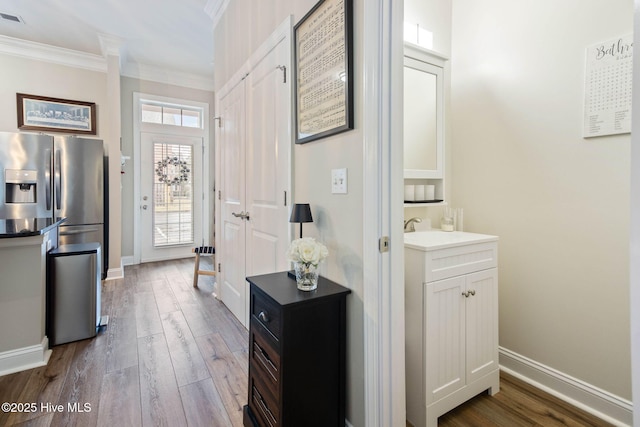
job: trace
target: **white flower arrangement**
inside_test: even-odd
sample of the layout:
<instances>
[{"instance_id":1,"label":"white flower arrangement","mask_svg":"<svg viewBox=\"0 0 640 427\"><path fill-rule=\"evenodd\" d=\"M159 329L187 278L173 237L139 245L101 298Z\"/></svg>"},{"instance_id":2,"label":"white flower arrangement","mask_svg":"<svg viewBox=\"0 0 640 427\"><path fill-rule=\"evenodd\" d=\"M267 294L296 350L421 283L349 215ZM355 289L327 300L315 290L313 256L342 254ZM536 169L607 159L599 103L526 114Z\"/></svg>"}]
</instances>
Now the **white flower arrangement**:
<instances>
[{"instance_id":1,"label":"white flower arrangement","mask_svg":"<svg viewBox=\"0 0 640 427\"><path fill-rule=\"evenodd\" d=\"M297 262L309 265L313 265L315 267L324 259L328 256L328 249L321 243L310 237L300 238L292 241L286 253L288 259L293 262Z\"/></svg>"}]
</instances>

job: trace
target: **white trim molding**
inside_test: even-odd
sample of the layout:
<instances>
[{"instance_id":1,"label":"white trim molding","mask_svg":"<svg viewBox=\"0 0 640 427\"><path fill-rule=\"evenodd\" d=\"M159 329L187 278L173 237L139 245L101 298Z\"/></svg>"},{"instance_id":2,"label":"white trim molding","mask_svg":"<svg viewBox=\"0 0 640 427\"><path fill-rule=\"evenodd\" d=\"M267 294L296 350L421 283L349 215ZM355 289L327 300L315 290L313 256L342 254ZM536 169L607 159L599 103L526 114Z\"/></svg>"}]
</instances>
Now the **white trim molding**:
<instances>
[{"instance_id":1,"label":"white trim molding","mask_svg":"<svg viewBox=\"0 0 640 427\"><path fill-rule=\"evenodd\" d=\"M48 339L45 335L40 344L16 349L0 353L0 376L2 376L47 365L52 352L48 347Z\"/></svg>"},{"instance_id":2,"label":"white trim molding","mask_svg":"<svg viewBox=\"0 0 640 427\"><path fill-rule=\"evenodd\" d=\"M363 123L364 145L363 162L364 202L363 239L364 325L365 427L402 426L406 423L404 329L404 286L396 286L404 281L404 261L403 232L400 220L403 215L402 187L403 179L402 147L392 143L402 139L402 70L403 42L402 37L403 3L390 0L368 0L364 2L363 58ZM390 237L389 252L379 253L379 239L384 236Z\"/></svg>"},{"instance_id":3,"label":"white trim molding","mask_svg":"<svg viewBox=\"0 0 640 427\"><path fill-rule=\"evenodd\" d=\"M210 105L203 102L156 95L139 92L133 92L133 138L134 180L133 196L135 201L141 201L141 134L146 133L202 138L204 150L202 154L203 161L202 170L202 176L206 180L209 175L209 164L205 159L210 159ZM196 107L201 109L203 113L202 118L203 128L188 128L145 123L141 123L140 110L140 104L142 100L151 100L171 104ZM127 260L132 264L138 264L142 262L142 254L141 243L139 239L141 227L140 210L134 208L134 224L133 228L134 236L133 258ZM211 193L207 187L203 187L203 197L202 201L204 209L202 219L202 235L207 243L210 234L208 218L210 214L209 210ZM145 262L153 260L145 260Z\"/></svg>"},{"instance_id":4,"label":"white trim molding","mask_svg":"<svg viewBox=\"0 0 640 427\"><path fill-rule=\"evenodd\" d=\"M632 108L632 127L637 130L631 134L630 155L631 170L630 177L630 218L629 245L630 285L629 289L630 325L632 392L634 398L635 420L635 425L640 427L640 306L638 302L640 298L640 132L636 132L640 127L640 108ZM632 83L632 105L640 105L640 55L635 55L633 59ZM640 0L634 0L634 40L636 46L640 45Z\"/></svg>"},{"instance_id":5,"label":"white trim molding","mask_svg":"<svg viewBox=\"0 0 640 427\"><path fill-rule=\"evenodd\" d=\"M205 13L212 19L213 27L214 29L226 10L231 0L208 0L204 8Z\"/></svg>"},{"instance_id":6,"label":"white trim molding","mask_svg":"<svg viewBox=\"0 0 640 427\"><path fill-rule=\"evenodd\" d=\"M99 55L81 52L73 50L25 40L6 36L0 34L0 53L30 59L94 71L105 73L107 72L107 63L105 58Z\"/></svg>"},{"instance_id":7,"label":"white trim molding","mask_svg":"<svg viewBox=\"0 0 640 427\"><path fill-rule=\"evenodd\" d=\"M632 402L615 395L590 384L502 347L499 348L500 363L500 369L544 391L616 426L632 426Z\"/></svg>"},{"instance_id":8,"label":"white trim molding","mask_svg":"<svg viewBox=\"0 0 640 427\"><path fill-rule=\"evenodd\" d=\"M121 263L119 268L109 268L107 272L107 276L105 280L105 281L109 281L113 280L122 279L124 278L123 258L121 258Z\"/></svg>"},{"instance_id":9,"label":"white trim molding","mask_svg":"<svg viewBox=\"0 0 640 427\"><path fill-rule=\"evenodd\" d=\"M104 73L108 73L108 68L106 56L119 56L119 74L126 77L203 90L214 91L213 76L206 76L165 69L149 65L134 63L126 60L126 55L122 53L123 46L118 44L122 41L110 35L98 34L104 56L78 51L1 35L0 36L0 54L4 54L39 61Z\"/></svg>"},{"instance_id":10,"label":"white trim molding","mask_svg":"<svg viewBox=\"0 0 640 427\"><path fill-rule=\"evenodd\" d=\"M130 256L123 256L122 259L122 265L125 266L135 265L134 258L131 254Z\"/></svg>"},{"instance_id":11,"label":"white trim molding","mask_svg":"<svg viewBox=\"0 0 640 427\"><path fill-rule=\"evenodd\" d=\"M145 64L135 63L128 61L123 61L120 73L122 76L129 77L134 79L150 81L195 89L210 91L214 90L213 76L205 76L166 69Z\"/></svg>"}]
</instances>

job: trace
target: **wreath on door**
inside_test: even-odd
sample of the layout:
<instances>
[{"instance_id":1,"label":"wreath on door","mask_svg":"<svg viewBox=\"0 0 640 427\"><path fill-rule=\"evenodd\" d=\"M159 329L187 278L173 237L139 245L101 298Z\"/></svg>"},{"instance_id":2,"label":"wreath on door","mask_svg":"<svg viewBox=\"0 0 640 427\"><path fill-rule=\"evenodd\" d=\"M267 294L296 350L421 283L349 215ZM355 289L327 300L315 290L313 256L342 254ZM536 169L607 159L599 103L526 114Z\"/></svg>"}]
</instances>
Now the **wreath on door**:
<instances>
[{"instance_id":1,"label":"wreath on door","mask_svg":"<svg viewBox=\"0 0 640 427\"><path fill-rule=\"evenodd\" d=\"M167 156L165 159L158 161L155 170L156 174L158 177L159 182L164 183L168 186L180 184L184 182L188 182L190 170L187 162L183 160L178 159L178 157Z\"/></svg>"}]
</instances>

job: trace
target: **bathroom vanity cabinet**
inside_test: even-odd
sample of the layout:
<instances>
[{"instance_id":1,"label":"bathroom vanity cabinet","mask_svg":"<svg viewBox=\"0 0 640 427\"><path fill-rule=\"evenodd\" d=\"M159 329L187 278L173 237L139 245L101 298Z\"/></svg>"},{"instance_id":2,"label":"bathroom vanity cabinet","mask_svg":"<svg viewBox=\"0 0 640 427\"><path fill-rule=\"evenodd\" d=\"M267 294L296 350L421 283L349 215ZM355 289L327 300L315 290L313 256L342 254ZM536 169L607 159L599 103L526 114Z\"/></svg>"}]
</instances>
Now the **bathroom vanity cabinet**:
<instances>
[{"instance_id":1,"label":"bathroom vanity cabinet","mask_svg":"<svg viewBox=\"0 0 640 427\"><path fill-rule=\"evenodd\" d=\"M415 427L436 427L438 417L485 390L492 395L499 391L498 341L498 306L497 237L473 233L432 231L405 234L406 393L407 403L407 419Z\"/></svg>"}]
</instances>

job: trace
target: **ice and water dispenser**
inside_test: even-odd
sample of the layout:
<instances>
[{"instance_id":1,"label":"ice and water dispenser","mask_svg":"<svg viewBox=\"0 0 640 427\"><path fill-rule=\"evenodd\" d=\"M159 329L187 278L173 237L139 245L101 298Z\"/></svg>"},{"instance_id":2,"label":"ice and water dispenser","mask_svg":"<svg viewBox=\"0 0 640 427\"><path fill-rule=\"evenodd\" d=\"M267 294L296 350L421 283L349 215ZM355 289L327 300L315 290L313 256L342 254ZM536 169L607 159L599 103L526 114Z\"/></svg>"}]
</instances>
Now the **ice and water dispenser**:
<instances>
[{"instance_id":1,"label":"ice and water dispenser","mask_svg":"<svg viewBox=\"0 0 640 427\"><path fill-rule=\"evenodd\" d=\"M37 170L28 170L6 169L5 172L5 203L37 203L36 195L37 193Z\"/></svg>"}]
</instances>

